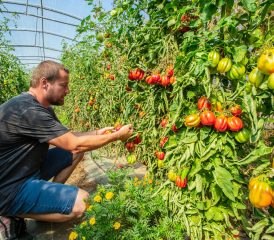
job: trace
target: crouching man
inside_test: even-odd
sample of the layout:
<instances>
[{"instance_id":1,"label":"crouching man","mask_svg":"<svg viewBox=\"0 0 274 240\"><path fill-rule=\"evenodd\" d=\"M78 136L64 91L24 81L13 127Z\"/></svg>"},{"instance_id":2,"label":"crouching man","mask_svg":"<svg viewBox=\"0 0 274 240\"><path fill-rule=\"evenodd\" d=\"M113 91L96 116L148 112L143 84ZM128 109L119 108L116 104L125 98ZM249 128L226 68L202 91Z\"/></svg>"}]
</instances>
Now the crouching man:
<instances>
[{"instance_id":1,"label":"crouching man","mask_svg":"<svg viewBox=\"0 0 274 240\"><path fill-rule=\"evenodd\" d=\"M41 221L62 222L81 217L86 209L86 203L89 193L74 186L64 184L77 165L83 158L84 152L97 149L117 140L124 141L132 135L132 125L125 125L118 131L111 134L103 134L108 128L82 133L72 132L60 123L51 106L56 105L63 105L65 96L69 93L69 71L61 64L51 61L44 61L39 64L33 72L29 90L9 100L0 106L0 216L0 227L5 234L9 235L8 239L33 239L26 231L24 218L31 218ZM9 220L9 227L5 222L3 217ZM56 147L49 149L50 144ZM53 178L52 182L47 181Z\"/></svg>"}]
</instances>

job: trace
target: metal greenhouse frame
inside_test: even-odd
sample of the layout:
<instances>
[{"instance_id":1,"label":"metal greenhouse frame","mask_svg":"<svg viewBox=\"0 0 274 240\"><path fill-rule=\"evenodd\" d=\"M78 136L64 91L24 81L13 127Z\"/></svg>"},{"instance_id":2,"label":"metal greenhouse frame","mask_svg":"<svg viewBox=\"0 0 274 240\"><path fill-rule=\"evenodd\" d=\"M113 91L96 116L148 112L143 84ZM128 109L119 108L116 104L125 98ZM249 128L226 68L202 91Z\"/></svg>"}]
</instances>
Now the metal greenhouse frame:
<instances>
[{"instance_id":1,"label":"metal greenhouse frame","mask_svg":"<svg viewBox=\"0 0 274 240\"><path fill-rule=\"evenodd\" d=\"M8 0L0 0L0 4L4 6L4 10L0 12L4 13L29 16L36 18L36 25L35 29L23 28L11 28L8 30L12 33L13 32L35 32L35 45L21 44L10 44L14 48L37 48L41 50L41 54L36 56L30 55L23 55L17 56L21 61L23 65L30 65L39 63L39 62L47 59L51 59L59 61L60 59L46 54L44 50L49 50L59 52L63 52L59 49L53 48L49 46L45 45L45 35L49 35L57 37L61 39L67 39L71 41L77 42L76 40L70 37L61 34L56 32L46 31L44 29L44 20L52 21L58 24L68 25L76 28L82 19L79 17L51 8L43 6L43 0L40 0L40 5L33 4L29 4L29 0L25 0L27 1L25 3L16 1ZM65 16L77 21L77 24L69 21L63 21L56 19L44 16L44 10ZM10 5L25 6L25 12L21 11L9 11L5 5ZM42 44L37 44L37 35L41 33L42 39ZM29 8L33 8L36 9L37 14L29 13ZM41 19L41 29L38 29L38 19ZM26 60L31 62L22 62Z\"/></svg>"}]
</instances>

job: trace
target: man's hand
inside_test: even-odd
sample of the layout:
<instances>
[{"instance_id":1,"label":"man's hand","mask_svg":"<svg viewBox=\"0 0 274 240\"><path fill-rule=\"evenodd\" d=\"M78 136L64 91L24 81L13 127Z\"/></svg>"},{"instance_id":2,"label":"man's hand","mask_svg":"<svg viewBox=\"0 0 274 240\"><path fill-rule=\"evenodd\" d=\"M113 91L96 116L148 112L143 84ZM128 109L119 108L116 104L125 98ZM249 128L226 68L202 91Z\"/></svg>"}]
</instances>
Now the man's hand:
<instances>
[{"instance_id":1,"label":"man's hand","mask_svg":"<svg viewBox=\"0 0 274 240\"><path fill-rule=\"evenodd\" d=\"M97 132L97 135L102 135L108 130L113 131L114 129L114 127L107 127L97 130L96 134Z\"/></svg>"},{"instance_id":2,"label":"man's hand","mask_svg":"<svg viewBox=\"0 0 274 240\"><path fill-rule=\"evenodd\" d=\"M132 124L130 124L122 126L120 130L115 133L118 135L118 139L122 141L126 141L132 134L133 133L133 129Z\"/></svg>"}]
</instances>

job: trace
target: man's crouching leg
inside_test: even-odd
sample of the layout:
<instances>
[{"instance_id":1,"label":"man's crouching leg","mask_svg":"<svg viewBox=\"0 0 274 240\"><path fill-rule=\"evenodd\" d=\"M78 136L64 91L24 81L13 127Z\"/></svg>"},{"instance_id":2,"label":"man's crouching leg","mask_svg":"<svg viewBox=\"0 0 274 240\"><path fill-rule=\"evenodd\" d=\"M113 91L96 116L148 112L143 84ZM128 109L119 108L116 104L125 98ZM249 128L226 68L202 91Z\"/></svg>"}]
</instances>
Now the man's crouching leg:
<instances>
[{"instance_id":1,"label":"man's crouching leg","mask_svg":"<svg viewBox=\"0 0 274 240\"><path fill-rule=\"evenodd\" d=\"M81 189L79 189L77 195L73 208L71 213L67 215L58 213L42 214L25 214L18 216L24 218L29 218L34 219L39 221L54 222L64 222L68 221L82 217L86 209L86 203L89 196L89 193Z\"/></svg>"}]
</instances>

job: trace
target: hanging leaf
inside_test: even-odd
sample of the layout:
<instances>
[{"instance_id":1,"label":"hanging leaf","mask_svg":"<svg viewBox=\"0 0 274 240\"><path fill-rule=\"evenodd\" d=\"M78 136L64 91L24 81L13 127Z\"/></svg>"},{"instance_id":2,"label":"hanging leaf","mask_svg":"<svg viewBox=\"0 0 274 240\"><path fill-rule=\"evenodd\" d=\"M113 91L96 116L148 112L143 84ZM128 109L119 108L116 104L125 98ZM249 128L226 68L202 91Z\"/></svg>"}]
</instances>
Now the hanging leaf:
<instances>
[{"instance_id":1,"label":"hanging leaf","mask_svg":"<svg viewBox=\"0 0 274 240\"><path fill-rule=\"evenodd\" d=\"M235 201L233 185L232 182L233 178L231 175L225 168L221 167L216 167L214 172L213 173L215 180L218 185L222 190L223 192L230 200Z\"/></svg>"}]
</instances>

